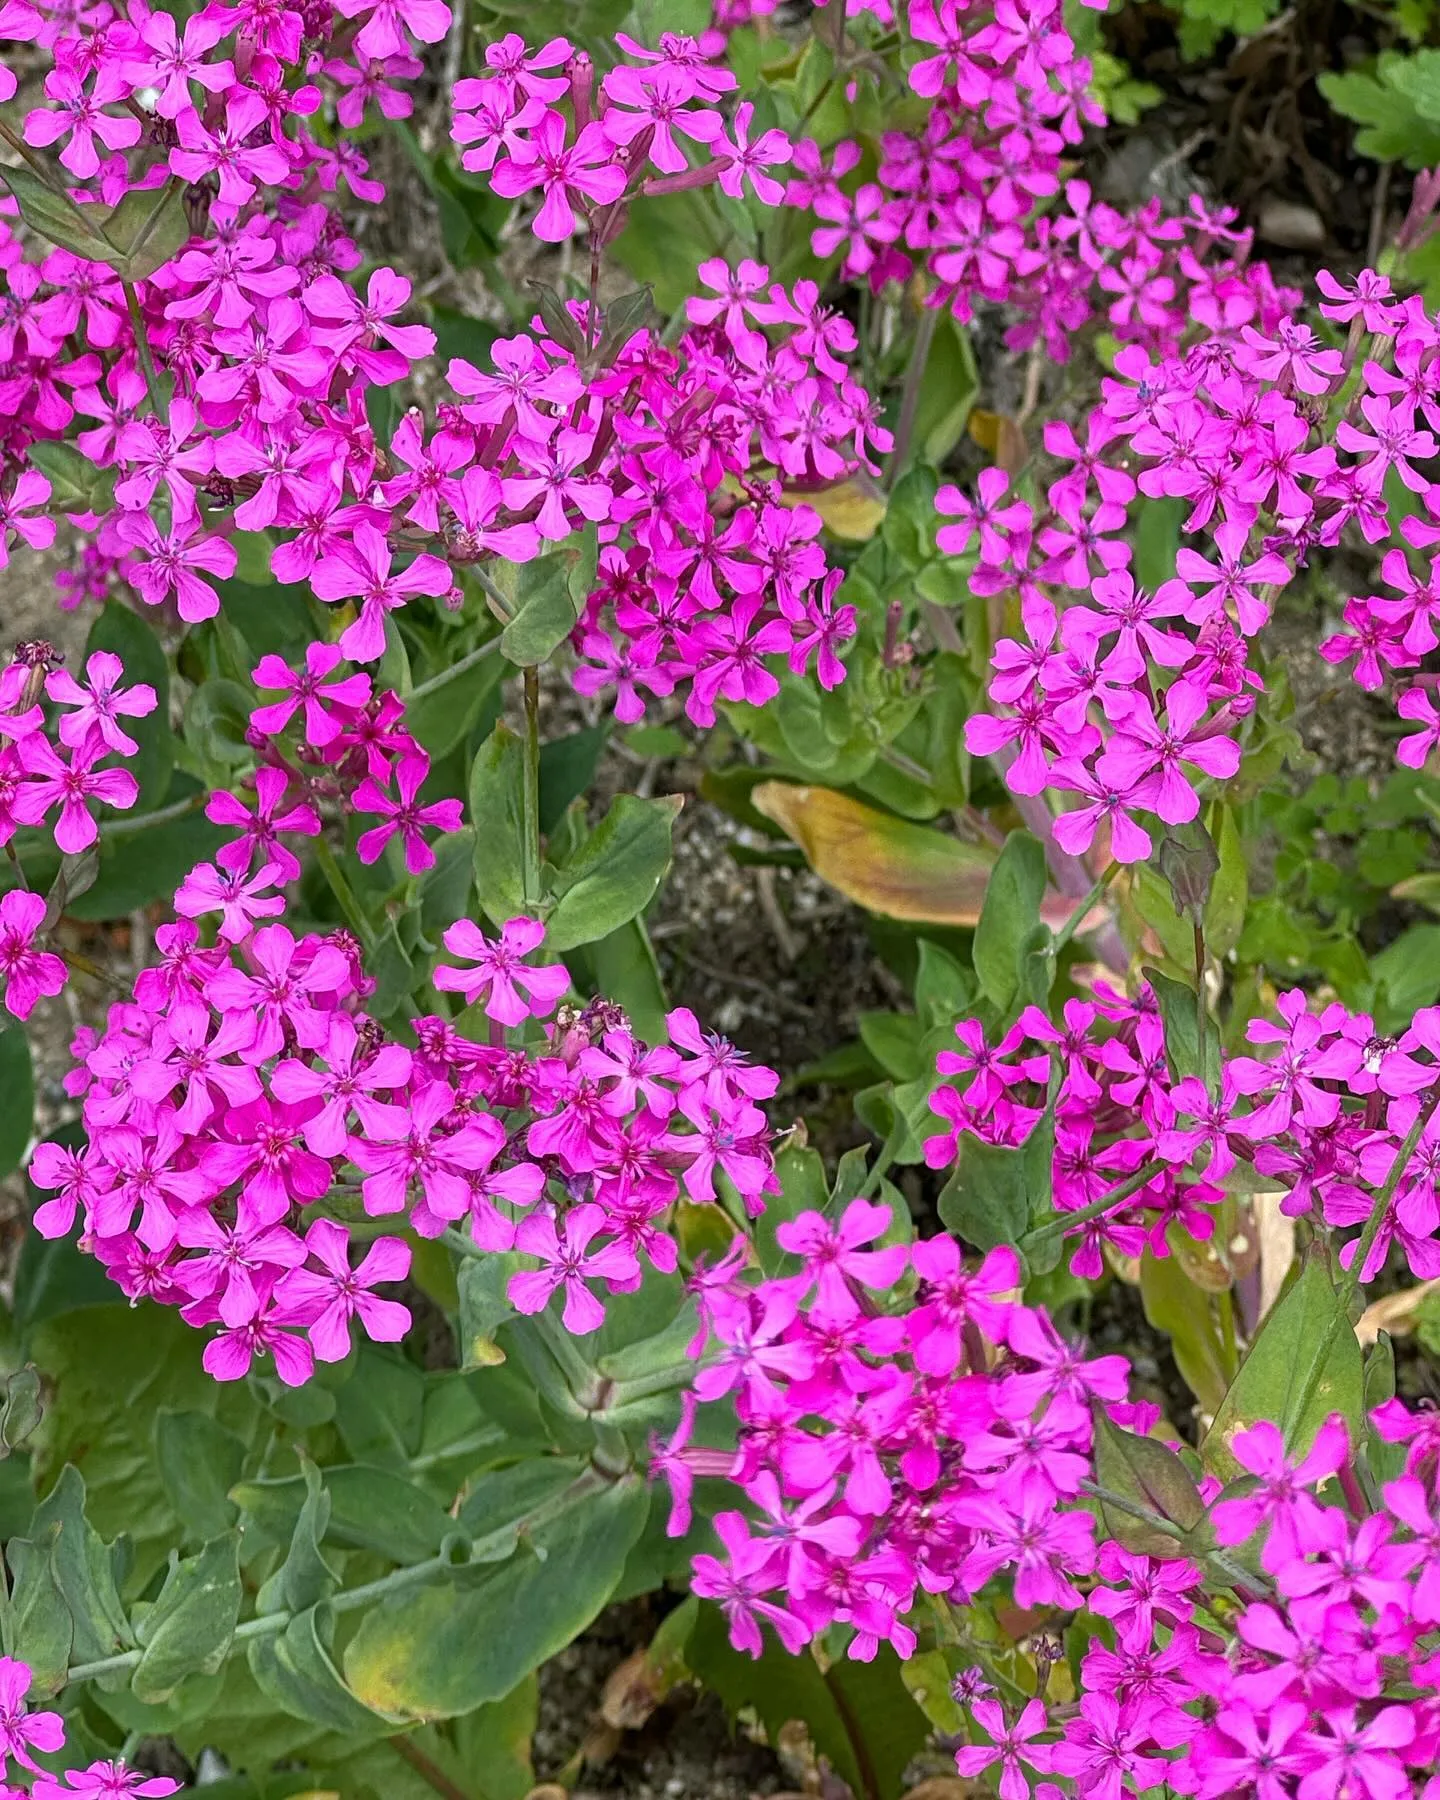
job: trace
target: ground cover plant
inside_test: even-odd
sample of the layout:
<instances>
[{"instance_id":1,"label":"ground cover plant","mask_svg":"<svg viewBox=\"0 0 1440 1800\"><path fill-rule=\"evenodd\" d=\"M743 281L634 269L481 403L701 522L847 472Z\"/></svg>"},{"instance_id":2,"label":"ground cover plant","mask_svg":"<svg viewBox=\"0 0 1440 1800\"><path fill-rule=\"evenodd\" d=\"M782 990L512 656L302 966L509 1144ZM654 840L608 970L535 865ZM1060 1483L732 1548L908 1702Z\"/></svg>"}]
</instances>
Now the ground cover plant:
<instances>
[{"instance_id":1,"label":"ground cover plant","mask_svg":"<svg viewBox=\"0 0 1440 1800\"><path fill-rule=\"evenodd\" d=\"M212 1788L214 1800L324 1793L521 1799L536 1779L537 1674L613 1606L645 1596L652 1625L604 1719L612 1733L696 1684L832 1798L961 1794L1354 1800L1440 1793L1440 1416L1424 1398L1440 1261L1440 708L1440 325L1422 290L1440 179L1423 175L1372 265L1278 276L1224 206L1105 203L1082 162L1103 116L1077 22L1048 0L896 4L509 7L424 0L56 5L4 0L0 565L49 591L50 635L6 636L0 683L0 1168L25 1174L0 1406L0 1732L9 1785L44 1799ZM653 937L685 794L662 790L683 757L752 869L808 869L866 915L894 996L808 1067L772 1067L669 993ZM1385 745L1382 772L1314 766L1304 713L1353 694ZM424 281L384 249L403 212L386 180L434 210L440 272ZM63 1081L49 1094L40 1025L73 1005ZM83 926L128 920L129 960L94 954ZM582 1787L606 1746L592 1738L552 1775ZM1304 655L1333 685L1297 704Z\"/></svg>"}]
</instances>

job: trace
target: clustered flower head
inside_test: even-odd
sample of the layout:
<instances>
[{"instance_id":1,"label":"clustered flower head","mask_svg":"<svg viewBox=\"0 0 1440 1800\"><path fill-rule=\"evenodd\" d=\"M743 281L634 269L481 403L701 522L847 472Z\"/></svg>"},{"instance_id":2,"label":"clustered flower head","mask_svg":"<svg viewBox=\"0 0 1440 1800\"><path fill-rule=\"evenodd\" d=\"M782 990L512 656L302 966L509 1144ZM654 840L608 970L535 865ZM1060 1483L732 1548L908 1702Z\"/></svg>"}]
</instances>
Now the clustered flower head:
<instances>
[{"instance_id":1,"label":"clustered flower head","mask_svg":"<svg viewBox=\"0 0 1440 1800\"><path fill-rule=\"evenodd\" d=\"M710 1344L693 1389L701 1404L731 1396L739 1429L734 1453L687 1447L691 1416L655 1460L675 1496L669 1530L684 1532L696 1475L721 1475L738 1486L757 1516L726 1509L714 1521L726 1555L695 1559L694 1590L720 1604L736 1645L759 1655L763 1621L795 1652L835 1622L854 1627L847 1655L868 1661L885 1642L907 1657L917 1641L907 1617L922 1593L943 1594L963 1604L1003 1570L1011 1574L1020 1606L1079 1606L1075 1579L1094 1568L1094 1522L1082 1511L1064 1509L1088 1468L1091 1395L1123 1403L1127 1370L1119 1357L1086 1362L1055 1336L1043 1316L1019 1303L1019 1260L1002 1247L971 1270L954 1239L944 1235L911 1245L884 1241L892 1219L889 1207L856 1199L834 1221L812 1211L779 1226L778 1238L797 1270L755 1282L743 1246L693 1282Z\"/></svg>"},{"instance_id":2,"label":"clustered flower head","mask_svg":"<svg viewBox=\"0 0 1440 1800\"><path fill-rule=\"evenodd\" d=\"M923 272L932 288L931 301L967 323L985 305L1010 309L1004 341L1014 350L1042 347L1050 360L1068 361L1077 332L1100 316L1118 342L1174 351L1191 320L1213 330L1282 317L1298 297L1278 291L1264 266L1247 264L1252 234L1235 229L1233 211L1212 212L1196 201L1186 216L1169 215L1158 197L1127 215L1096 199L1085 180L1067 176L1066 164L1087 128L1106 123L1091 91L1093 68L1075 49L1058 0L1001 0L992 11L955 0L878 1L846 12L870 11L899 44L908 88L930 104L923 130L881 129L872 150L846 137L824 147L811 138L796 145L785 200L813 216L812 248L823 259L839 255L842 276L867 281L875 291ZM882 106L891 111L889 89L881 87Z\"/></svg>"},{"instance_id":3,"label":"clustered flower head","mask_svg":"<svg viewBox=\"0 0 1440 1800\"><path fill-rule=\"evenodd\" d=\"M13 659L0 670L0 845L11 845L19 830L49 825L57 849L74 857L94 846L99 834L95 805L129 810L139 794L136 778L116 760L134 756L140 747L123 722L148 716L157 706L156 692L146 684L124 684L120 658L102 650L89 655L80 681L62 667L49 644L38 641L17 646ZM0 897L0 970L7 1010L25 1020L40 997L58 993L65 983L62 959L35 947L49 913L46 897L17 886Z\"/></svg>"},{"instance_id":4,"label":"clustered flower head","mask_svg":"<svg viewBox=\"0 0 1440 1800\"><path fill-rule=\"evenodd\" d=\"M582 691L612 690L623 722L681 687L694 720L712 723L716 699L762 701L777 690L767 656L834 686L845 674L838 651L857 628L819 545L820 516L794 498L848 476L890 445L873 403L840 360L856 344L853 328L822 305L815 283L771 284L763 266L711 263L702 273L724 303L690 302L691 329L668 346L633 313L613 322L591 301L553 302L522 331L496 342L489 370L456 358L431 420L412 408L385 442L371 430L367 394L405 381L436 345L430 328L403 322L412 284L384 266L351 286L362 255L327 196L342 175L359 200L381 198L357 151L311 132L328 104L353 128L371 101L392 119L411 109L399 83L420 70L409 38L436 42L450 14L435 0L307 14L209 10L183 31L143 10L74 36L18 0L5 28L50 48L56 63L25 132L109 203L130 188L185 181L192 234L179 253L134 286L135 318L111 269L62 248L38 256L0 221L9 304L0 332L13 374L0 449L17 466L32 441L71 435L95 479L92 509L70 515L87 537L80 569L64 572L66 602L76 605L123 582L145 604L190 625L214 616L237 565L235 532L270 533L272 574L355 614L337 637L345 658L374 664L386 650L386 616L422 595L459 608L465 567L531 561L591 525L599 530L602 563L575 634ZM751 131L752 106L732 100L735 79L688 39L665 33L656 52L620 36L621 61L598 80L588 57L561 38L532 51L514 34L489 47L486 75L456 85L454 130L467 167L485 171L499 195L541 199L532 227L552 241L587 225L596 257L624 219L626 197L713 180L733 198L752 190L774 204L782 191L768 170L791 156L783 133ZM0 558L12 535L37 547L52 540L51 484L35 467L0 482ZM147 357L174 387L158 408ZM703 146L709 160L691 169L679 145Z\"/></svg>"},{"instance_id":5,"label":"clustered flower head","mask_svg":"<svg viewBox=\"0 0 1440 1800\"><path fill-rule=\"evenodd\" d=\"M678 1198L712 1204L722 1181L753 1212L774 1187L769 1127L756 1102L773 1094L779 1081L679 1008L669 1016L670 1045L645 1046L607 1001L554 1015L570 984L564 966L531 963L545 936L538 920L510 919L494 939L469 919L449 926L434 985L474 1009L477 1037L437 1014L412 1020L413 1048L400 1043L363 1010L375 986L349 931L297 935L277 920L301 865L291 845L321 833L321 811L345 807L383 820L358 838L357 855L373 861L397 833L410 874L434 863L425 828L456 829L460 803L414 804L428 761L404 728L404 704L361 672L342 673L337 648L312 645L303 671L269 657L256 668L256 686L282 697L252 713L254 801L230 791L211 796L209 816L235 834L184 879L174 899L180 921L157 929L158 964L138 976L131 1001L111 1007L103 1033L81 1032L70 1092L83 1096L85 1147L39 1146L30 1166L35 1185L54 1194L35 1215L42 1235L67 1235L82 1215L82 1241L126 1293L177 1306L192 1325L218 1328L204 1355L217 1379L237 1379L265 1352L291 1385L350 1351L352 1321L376 1341L398 1341L411 1324L407 1307L377 1290L406 1277L411 1253L403 1238L374 1234L370 1221L396 1219L427 1238L462 1229L472 1254L519 1250L535 1262L509 1277L515 1309L536 1312L561 1288L565 1324L578 1334L595 1330L605 1315L594 1282L622 1292L639 1284L644 1263L671 1273L679 1254L668 1224Z\"/></svg>"},{"instance_id":6,"label":"clustered flower head","mask_svg":"<svg viewBox=\"0 0 1440 1800\"><path fill-rule=\"evenodd\" d=\"M1440 1008L1422 1008L1398 1039L1380 1036L1371 1017L1334 1002L1317 1009L1298 988L1279 995L1275 1019L1255 1018L1246 1027L1255 1055L1220 1054L1218 1084L1172 1074L1158 1002L1147 983L1132 1001L1100 983L1094 999L1069 999L1057 1024L1032 1005L992 1044L978 1019L957 1024L958 1050L941 1052L936 1063L945 1081L930 1098L948 1129L925 1142L926 1161L940 1169L963 1157L965 1138L1009 1148L1024 1144L1045 1111L1052 1066L1056 1066L1053 1201L1058 1215L1085 1214L1066 1234L1072 1243L1071 1272L1091 1280L1103 1274L1105 1248L1121 1256L1166 1255L1171 1224L1204 1242L1214 1234L1214 1213L1238 1162L1284 1192L1280 1211L1293 1218L1312 1214L1337 1231L1367 1223L1379 1191L1394 1183L1358 1277L1372 1281L1397 1245L1417 1279L1440 1277L1440 1116L1432 1108L1440 1066ZM1141 1184L1108 1209L1100 1203L1133 1176ZM1421 1131L1402 1169L1395 1166L1415 1126ZM1342 1266L1352 1263L1359 1239L1341 1248Z\"/></svg>"},{"instance_id":7,"label":"clustered flower head","mask_svg":"<svg viewBox=\"0 0 1440 1800\"><path fill-rule=\"evenodd\" d=\"M1326 347L1306 325L1281 318L1259 328L1240 314L1185 353L1152 360L1139 346L1123 349L1081 436L1059 421L1045 428L1045 448L1071 467L1047 485L1044 511L1010 490L1002 470L983 472L973 498L950 486L939 493L941 548L976 557L972 586L985 595L1016 597L1023 634L997 643L989 692L997 710L967 720L966 746L997 761L1013 794L1062 796L1053 836L1064 852L1133 864L1154 850L1154 825L1184 825L1198 817L1203 781L1229 779L1240 767L1245 725L1265 687L1251 651L1281 589L1316 549L1336 546L1349 526L1371 545L1391 536L1389 479L1418 494L1426 511L1401 520L1400 532L1412 550L1440 540L1440 493L1416 465L1438 450L1425 418L1424 368L1436 334L1419 301L1391 306L1383 277L1363 281L1377 342L1401 374L1372 358L1354 371L1355 336L1347 353ZM1407 678L1437 641L1430 590L1398 547L1386 554L1381 571L1403 599L1351 599L1344 631L1320 646L1333 663L1354 660L1357 680L1377 689L1391 672ZM1137 498L1179 497L1190 507L1182 530L1207 537L1206 552L1182 543L1174 576L1147 592L1134 579L1128 531ZM1400 745L1400 759L1418 768L1435 744L1437 724L1425 676L1404 685L1398 710L1422 729ZM1360 303L1351 299L1322 308L1344 320Z\"/></svg>"},{"instance_id":8,"label":"clustered flower head","mask_svg":"<svg viewBox=\"0 0 1440 1800\"><path fill-rule=\"evenodd\" d=\"M1440 1618L1440 1441L1432 1418L1390 1400L1373 1415L1375 1441L1408 1444L1405 1471L1367 1504L1355 1474L1356 1448L1338 1414L1296 1450L1269 1420L1237 1432L1229 1445L1239 1480L1180 1474L1207 1515L1211 1553L1142 1554L1096 1529L1094 1420L1144 1435L1157 1429L1159 1408L1128 1402L1125 1359L1088 1357L1019 1298L1019 1262L1003 1247L969 1267L952 1238L886 1244L890 1209L857 1199L834 1219L808 1212L778 1228L797 1270L755 1281L744 1247L696 1280L709 1346L679 1430L656 1448L651 1471L671 1486L671 1533L688 1530L696 1479L725 1478L749 1504L715 1516L722 1554L695 1557L693 1587L723 1610L735 1647L759 1655L766 1625L794 1653L835 1623L848 1628L848 1657L867 1661L887 1642L905 1659L916 1649L912 1610L923 1596L1007 1604L1023 1613L1039 1682L1033 1697L1000 1690L977 1665L953 1686L972 1724L955 1763L965 1779L988 1775L1005 1800L1102 1800L1161 1788L1207 1800L1431 1795L1440 1729L1440 1665L1433 1650ZM738 1429L733 1452L692 1445L696 1406L731 1395ZM1086 1620L1074 1701L1047 1699L1048 1666L1076 1620ZM1234 1622L1224 1638L1214 1629L1217 1609Z\"/></svg>"}]
</instances>

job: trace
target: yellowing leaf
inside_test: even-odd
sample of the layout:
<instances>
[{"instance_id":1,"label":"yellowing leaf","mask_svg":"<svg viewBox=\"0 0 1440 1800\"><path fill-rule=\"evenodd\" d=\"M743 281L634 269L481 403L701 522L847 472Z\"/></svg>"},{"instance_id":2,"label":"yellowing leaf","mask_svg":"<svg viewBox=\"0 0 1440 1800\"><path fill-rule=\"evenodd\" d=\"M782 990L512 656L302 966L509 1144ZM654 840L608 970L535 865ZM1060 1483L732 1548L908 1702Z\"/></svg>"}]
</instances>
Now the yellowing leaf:
<instances>
[{"instance_id":1,"label":"yellowing leaf","mask_svg":"<svg viewBox=\"0 0 1440 1800\"><path fill-rule=\"evenodd\" d=\"M992 456L998 466L1012 474L1023 466L1027 455L1027 445L1020 425L1010 416L973 408L969 415L968 430L973 441Z\"/></svg>"},{"instance_id":2,"label":"yellowing leaf","mask_svg":"<svg viewBox=\"0 0 1440 1800\"><path fill-rule=\"evenodd\" d=\"M873 538L887 511L887 502L872 480L857 476L815 492L788 492L782 498L788 506L808 505L817 512L833 535L846 541L863 542Z\"/></svg>"},{"instance_id":3,"label":"yellowing leaf","mask_svg":"<svg viewBox=\"0 0 1440 1800\"><path fill-rule=\"evenodd\" d=\"M989 848L965 844L934 829L905 821L856 801L832 789L770 781L756 785L750 797L756 809L779 826L802 849L815 872L846 897L871 911L902 920L972 926L978 921L994 853Z\"/></svg>"},{"instance_id":4,"label":"yellowing leaf","mask_svg":"<svg viewBox=\"0 0 1440 1800\"><path fill-rule=\"evenodd\" d=\"M771 781L758 784L751 792L751 803L801 848L815 873L850 900L872 912L911 922L972 927L978 922L997 853L990 847L965 843L934 828L904 820L857 801L833 789ZM1040 909L1042 918L1055 929L1069 919L1077 903L1048 890ZM1100 924L1107 915L1096 907L1089 923Z\"/></svg>"}]
</instances>

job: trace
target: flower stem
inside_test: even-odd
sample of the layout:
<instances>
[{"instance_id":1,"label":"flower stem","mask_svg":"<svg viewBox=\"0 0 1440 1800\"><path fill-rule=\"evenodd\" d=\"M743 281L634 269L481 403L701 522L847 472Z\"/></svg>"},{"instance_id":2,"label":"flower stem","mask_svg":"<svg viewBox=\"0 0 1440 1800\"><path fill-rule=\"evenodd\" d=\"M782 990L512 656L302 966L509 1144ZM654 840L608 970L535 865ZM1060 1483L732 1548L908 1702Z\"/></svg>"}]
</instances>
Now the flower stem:
<instances>
[{"instance_id":1,"label":"flower stem","mask_svg":"<svg viewBox=\"0 0 1440 1800\"><path fill-rule=\"evenodd\" d=\"M1385 1181L1378 1193L1355 1249L1355 1253L1339 1289L1340 1314L1345 1316L1361 1284L1361 1272L1387 1213L1392 1199L1440 1099L1440 1080L1436 1081L1428 1093Z\"/></svg>"},{"instance_id":2,"label":"flower stem","mask_svg":"<svg viewBox=\"0 0 1440 1800\"><path fill-rule=\"evenodd\" d=\"M537 667L526 667L523 672L525 723L522 799L522 886L527 912L537 915L541 898L541 862L539 816L539 675Z\"/></svg>"},{"instance_id":3,"label":"flower stem","mask_svg":"<svg viewBox=\"0 0 1440 1800\"><path fill-rule=\"evenodd\" d=\"M1120 866L1117 862L1112 860L1054 937L1052 951L1057 958L1075 935L1094 907L1099 903Z\"/></svg>"},{"instance_id":4,"label":"flower stem","mask_svg":"<svg viewBox=\"0 0 1440 1800\"><path fill-rule=\"evenodd\" d=\"M1057 1233L1063 1234L1112 1210L1147 1184L1165 1166L1159 1159L1153 1158L1143 1164L1130 1176L1090 1204L1074 1211L1056 1213L1026 1235L1031 1243Z\"/></svg>"},{"instance_id":5,"label":"flower stem","mask_svg":"<svg viewBox=\"0 0 1440 1800\"><path fill-rule=\"evenodd\" d=\"M910 363L907 370L895 436L886 476L886 487L892 489L905 467L916 420L928 360L939 320L939 309L928 307L923 310L916 332Z\"/></svg>"},{"instance_id":6,"label":"flower stem","mask_svg":"<svg viewBox=\"0 0 1440 1800\"><path fill-rule=\"evenodd\" d=\"M121 281L137 353L144 376L152 410L158 419L164 419L165 411L160 384L149 346L146 328L135 285L129 281Z\"/></svg>"},{"instance_id":7,"label":"flower stem","mask_svg":"<svg viewBox=\"0 0 1440 1800\"><path fill-rule=\"evenodd\" d=\"M435 676L413 688L406 697L407 706L413 706L415 702L448 685L471 668L499 649L499 636L497 635L473 650L457 662L450 665Z\"/></svg>"},{"instance_id":8,"label":"flower stem","mask_svg":"<svg viewBox=\"0 0 1440 1800\"><path fill-rule=\"evenodd\" d=\"M375 935L331 847L322 838L315 841L316 859L351 928L367 951L374 949Z\"/></svg>"}]
</instances>

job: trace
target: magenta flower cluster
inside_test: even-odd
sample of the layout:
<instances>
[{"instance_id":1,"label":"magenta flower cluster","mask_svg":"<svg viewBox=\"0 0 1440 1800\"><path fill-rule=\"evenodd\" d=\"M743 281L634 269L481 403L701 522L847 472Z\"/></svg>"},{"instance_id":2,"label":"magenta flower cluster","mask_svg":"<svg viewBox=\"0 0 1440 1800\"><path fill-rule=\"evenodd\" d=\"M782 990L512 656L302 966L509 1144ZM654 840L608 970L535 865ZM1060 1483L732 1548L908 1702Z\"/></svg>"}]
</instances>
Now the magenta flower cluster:
<instances>
[{"instance_id":1,"label":"magenta flower cluster","mask_svg":"<svg viewBox=\"0 0 1440 1800\"><path fill-rule=\"evenodd\" d=\"M960 1049L939 1053L938 1072L947 1079L930 1098L948 1130L925 1141L926 1162L943 1169L963 1157L964 1138L1012 1148L1026 1141L1046 1107L1052 1067L1056 1073L1053 1196L1059 1218L1072 1213L1070 1271L1089 1280L1102 1275L1106 1247L1123 1257L1168 1254L1167 1232L1178 1223L1194 1240L1209 1241L1236 1164L1246 1165L1283 1195L1279 1209L1293 1218L1312 1214L1336 1231L1367 1223L1440 1071L1440 1008L1421 1009L1398 1039L1381 1037L1372 1019L1333 1002L1316 1011L1298 988L1279 995L1276 1019L1256 1018L1246 1028L1257 1055L1221 1055L1218 1086L1170 1071L1160 1010L1147 983L1132 1001L1101 983L1093 1000L1069 999L1058 1023L1032 1005L992 1044L976 1019L956 1025ZM1371 1282L1397 1245L1419 1280L1440 1277L1440 1120L1427 1111L1358 1274ZM1140 1184L1107 1209L1104 1198L1134 1177ZM1356 1245L1341 1248L1341 1264L1349 1268Z\"/></svg>"},{"instance_id":2,"label":"magenta flower cluster","mask_svg":"<svg viewBox=\"0 0 1440 1800\"><path fill-rule=\"evenodd\" d=\"M338 650L312 645L303 672L269 658L255 671L258 686L285 696L251 715L261 755L250 806L237 792L212 795L209 816L235 832L215 860L193 868L174 897L181 920L156 931L159 962L136 979L132 1001L112 1007L103 1032L81 1031L69 1091L83 1098L86 1146L40 1145L30 1165L35 1185L54 1194L35 1215L43 1236L68 1235L80 1213L83 1241L125 1293L177 1306L196 1327L218 1326L204 1357L217 1379L238 1379L263 1351L292 1385L349 1351L352 1319L374 1340L397 1341L411 1324L406 1307L374 1291L407 1275L411 1252L402 1238L375 1235L370 1221L395 1219L431 1239L462 1226L466 1253L524 1252L540 1263L508 1279L515 1309L536 1312L561 1288L567 1328L587 1334L605 1317L592 1282L620 1291L639 1285L643 1264L673 1272L679 1252L667 1225L677 1198L712 1204L722 1175L752 1211L774 1187L769 1125L757 1105L779 1082L681 1009L669 1015L670 1045L645 1046L607 1002L569 1009L541 1033L519 1029L554 1015L570 984L565 967L530 963L545 934L537 920L511 919L493 940L467 919L448 927L434 983L480 1015L479 1042L437 1015L412 1021L417 1048L400 1045L363 1011L375 985L349 932L298 937L276 919L301 868L290 842L320 833L319 807L347 806L383 819L358 840L361 859L374 860L397 832L412 871L434 861L423 827L456 828L460 803L413 804L428 759L404 729L404 704L360 673L337 676ZM210 943L194 921L214 923Z\"/></svg>"},{"instance_id":3,"label":"magenta flower cluster","mask_svg":"<svg viewBox=\"0 0 1440 1800\"><path fill-rule=\"evenodd\" d=\"M15 660L0 670L0 845L9 845L19 828L49 825L57 848L71 858L95 846L100 829L92 806L101 803L120 810L132 808L139 792L134 775L114 759L134 756L139 747L123 723L155 711L156 692L146 684L124 684L121 659L101 650L88 657L82 682L56 666L47 644L21 646ZM0 970L5 1008L18 1019L26 1020L39 997L59 993L67 977L62 959L35 947L37 937L52 922L45 897L18 887L0 897ZM42 700L50 701L57 717L49 725Z\"/></svg>"},{"instance_id":4,"label":"magenta flower cluster","mask_svg":"<svg viewBox=\"0 0 1440 1800\"><path fill-rule=\"evenodd\" d=\"M611 333L595 300L560 305L496 347L488 371L456 358L431 425L412 409L385 444L369 426L366 391L403 381L436 344L428 327L400 322L412 294L406 278L379 267L360 296L344 280L361 253L323 197L342 174L359 199L381 197L352 146L325 147L306 127L328 96L344 124L359 124L371 100L386 117L404 117L411 101L395 84L419 70L404 31L433 42L450 14L435 0L334 16L211 7L183 33L141 11L70 40L19 1L4 14L4 33L50 45L56 59L43 105L26 116L28 142L60 145L63 166L104 198L179 176L205 220L178 255L134 288L134 316L112 272L60 249L33 263L0 221L10 300L0 333L15 400L3 429L10 456L81 423L73 443L111 483L75 521L90 537L81 571L64 576L72 603L125 582L145 602L192 624L213 616L237 563L236 532L270 532L273 576L356 612L338 638L346 658L371 663L383 654L385 616L419 594L461 605L455 572L499 557L524 563L593 524L603 545L601 571L575 635L582 691L613 690L622 721L638 719L647 698L685 689L692 718L710 724L717 699L763 701L777 690L763 659L783 654L831 687L844 678L839 649L856 631L853 610L837 604L813 509L782 500L848 476L891 442L842 359L856 338L808 281L786 290L753 263L701 271L721 302L690 301L690 329L671 347L638 321ZM749 133L750 105L716 109L735 84L687 39L666 35L658 52L618 39L627 58L597 82L590 59L559 38L532 52L513 34L488 49L488 74L457 85L455 129L467 166L487 171L497 194L541 197L533 229L553 241L587 224L595 257L623 218L626 196L705 180L779 199L769 168L791 155L780 132ZM54 525L33 515L52 487L33 467L0 490L0 527L38 545ZM158 90L146 144L174 145L137 177L124 152L142 146L138 118ZM163 415L153 407L147 355L175 385ZM698 171L684 165L674 132L710 153ZM330 55L302 55L302 40L328 39Z\"/></svg>"},{"instance_id":5,"label":"magenta flower cluster","mask_svg":"<svg viewBox=\"0 0 1440 1800\"><path fill-rule=\"evenodd\" d=\"M1333 547L1352 523L1373 544L1391 534L1389 477L1425 498L1437 491L1415 464L1436 454L1437 440L1417 417L1419 375L1390 374L1374 357L1355 367L1362 334L1353 329L1347 351L1326 348L1307 325L1244 307L1187 353L1154 361L1139 346L1124 349L1081 438L1064 422L1046 425L1045 449L1070 467L1048 484L1044 511L1010 494L1003 471L984 471L972 498L951 487L938 495L941 548L977 556L972 583L980 593L1017 595L1023 635L997 642L988 694L998 709L966 721L967 748L996 760L1012 793L1027 799L1049 790L1071 801L1053 822L1054 841L1068 854L1135 863L1152 855L1154 825L1183 825L1199 814L1203 782L1230 778L1240 767L1245 727L1264 685L1250 652L1281 588L1318 548ZM1413 671L1437 640L1430 621L1435 602L1397 548L1384 561L1385 578L1405 590L1400 600L1356 599L1346 604L1348 631L1326 641L1321 652L1336 663L1357 657L1356 679L1378 688L1389 671ZM1184 532L1209 534L1210 555L1182 544L1173 577L1149 592L1136 585L1126 531L1137 496L1185 500ZM1321 309L1344 320L1375 316L1377 346L1394 337L1397 367L1420 367L1435 330L1419 306L1387 307L1383 278L1367 274L1354 294ZM1424 676L1407 683L1399 710L1423 729L1401 746L1401 758L1417 767L1435 741L1437 724ZM1400 522L1407 544L1440 542L1440 527L1412 515ZM1056 603L1077 590L1089 603Z\"/></svg>"}]
</instances>

